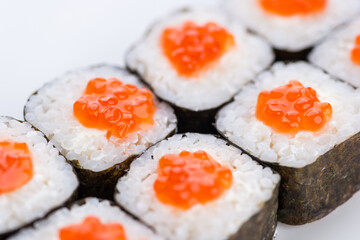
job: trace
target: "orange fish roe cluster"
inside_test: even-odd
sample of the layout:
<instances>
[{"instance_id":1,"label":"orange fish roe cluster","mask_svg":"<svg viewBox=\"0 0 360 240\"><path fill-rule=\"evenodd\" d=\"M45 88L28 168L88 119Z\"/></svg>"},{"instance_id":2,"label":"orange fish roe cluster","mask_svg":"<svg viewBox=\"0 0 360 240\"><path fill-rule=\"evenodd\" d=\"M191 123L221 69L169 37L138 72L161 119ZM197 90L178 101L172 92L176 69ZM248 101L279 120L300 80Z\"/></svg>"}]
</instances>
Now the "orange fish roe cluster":
<instances>
[{"instance_id":1,"label":"orange fish roe cluster","mask_svg":"<svg viewBox=\"0 0 360 240\"><path fill-rule=\"evenodd\" d=\"M120 138L126 136L128 133L140 130L145 130L151 127L154 124L153 117L155 110L154 97L150 90L143 88L137 88L136 86L129 84L124 84L120 81L114 78L108 80L101 78L96 78L89 81L83 96L76 101L73 106L73 111L75 116L84 127L95 128L101 130L107 130L107 135L108 139L112 135Z\"/></svg>"},{"instance_id":2,"label":"orange fish roe cluster","mask_svg":"<svg viewBox=\"0 0 360 240\"><path fill-rule=\"evenodd\" d=\"M204 204L220 197L224 192L226 190L230 188L232 184L232 173L230 169L221 165L217 162L209 155L203 151L199 151L192 153L183 150L179 155L171 154L164 155L159 161L157 178L154 184L154 189L158 200L165 204L168 204L181 209L185 210L190 208L194 205L199 203Z\"/></svg>"},{"instance_id":3,"label":"orange fish roe cluster","mask_svg":"<svg viewBox=\"0 0 360 240\"><path fill-rule=\"evenodd\" d=\"M332 108L330 104L325 102L321 103L317 97L316 91L310 87L304 87L300 82L293 80L287 84L274 89L270 91L264 91L259 94L256 109L256 117L266 125L269 126L278 132L288 134L295 134L300 131L305 130L312 131L314 132L320 130L331 117L332 115Z\"/></svg>"},{"instance_id":4,"label":"orange fish roe cluster","mask_svg":"<svg viewBox=\"0 0 360 240\"><path fill-rule=\"evenodd\" d=\"M99 219L93 216L88 216L90 217L85 218L83 222L79 224L76 224L64 227L59 230L59 234L60 240L80 240L84 239L89 240L126 240L125 230L121 224L115 223L105 224L101 223Z\"/></svg>"},{"instance_id":5,"label":"orange fish roe cluster","mask_svg":"<svg viewBox=\"0 0 360 240\"><path fill-rule=\"evenodd\" d=\"M11 192L20 188L31 180L33 176L33 171L32 156L30 151L26 143L21 143L8 141L0 142L0 194L7 193Z\"/></svg>"},{"instance_id":6,"label":"orange fish roe cluster","mask_svg":"<svg viewBox=\"0 0 360 240\"><path fill-rule=\"evenodd\" d=\"M296 15L304 15L316 13L321 11L325 9L327 2L327 0L259 0L259 2L261 6L264 10L274 14L283 16L288 17Z\"/></svg>"},{"instance_id":7,"label":"orange fish roe cluster","mask_svg":"<svg viewBox=\"0 0 360 240\"><path fill-rule=\"evenodd\" d=\"M352 60L356 65L360 65L360 35L358 35L355 40L355 46L352 50L351 53L351 58Z\"/></svg>"},{"instance_id":8,"label":"orange fish roe cluster","mask_svg":"<svg viewBox=\"0 0 360 240\"><path fill-rule=\"evenodd\" d=\"M173 28L168 28L163 31L161 39L161 43L164 55L168 58L179 75L187 77L193 77L198 75L200 71L205 70L208 68L235 44L234 38L227 30L213 22L209 22L202 26L198 26L194 22L189 21L184 23L181 27Z\"/></svg>"}]
</instances>

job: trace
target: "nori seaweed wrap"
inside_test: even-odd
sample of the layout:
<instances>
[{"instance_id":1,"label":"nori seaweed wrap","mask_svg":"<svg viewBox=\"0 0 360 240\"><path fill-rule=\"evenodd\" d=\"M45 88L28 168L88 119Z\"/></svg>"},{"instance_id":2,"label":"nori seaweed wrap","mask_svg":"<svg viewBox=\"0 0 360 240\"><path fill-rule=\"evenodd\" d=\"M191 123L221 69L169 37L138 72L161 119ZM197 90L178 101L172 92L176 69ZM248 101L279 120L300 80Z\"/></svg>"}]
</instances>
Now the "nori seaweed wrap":
<instances>
[{"instance_id":1,"label":"nori seaweed wrap","mask_svg":"<svg viewBox=\"0 0 360 240\"><path fill-rule=\"evenodd\" d=\"M122 207L153 228L161 236L167 239L180 240L215 240L238 239L257 240L261 239L272 240L275 231L277 222L276 217L278 202L279 175L267 167L263 167L238 149L221 139L208 134L187 133L185 134L178 134L153 146L132 162L130 169L126 176L120 178L116 188L115 201Z\"/></svg>"},{"instance_id":2,"label":"nori seaweed wrap","mask_svg":"<svg viewBox=\"0 0 360 240\"><path fill-rule=\"evenodd\" d=\"M159 21L148 30L145 36L128 51L126 58L127 68L137 73L153 90L157 96L171 104L179 120L179 132L195 132L208 133L215 132L213 125L215 114L223 104L231 100L235 93L246 83L258 73L270 65L275 57L268 43L259 37L250 33L240 25L234 22L221 11L214 9L205 9L196 8L192 9L183 9Z\"/></svg>"},{"instance_id":3,"label":"nori seaweed wrap","mask_svg":"<svg viewBox=\"0 0 360 240\"><path fill-rule=\"evenodd\" d=\"M85 198L74 203L69 207L65 207L57 210L42 220L37 222L32 226L21 230L16 234L10 237L9 240L23 240L46 239L50 240L63 239L75 239L79 240L98 239L119 239L138 240L142 239L155 240L162 240L164 239L156 235L153 231L124 212L112 202L95 198Z\"/></svg>"},{"instance_id":4,"label":"nori seaweed wrap","mask_svg":"<svg viewBox=\"0 0 360 240\"><path fill-rule=\"evenodd\" d=\"M145 88L138 78L125 70L114 66L101 65L71 72L45 85L30 97L25 107L25 119L43 132L58 148L74 166L80 181L80 196L94 196L111 199L116 182L126 171L132 159L153 144L170 135L176 131L176 117L171 107L165 103L158 101L149 89Z\"/></svg>"},{"instance_id":5,"label":"nori seaweed wrap","mask_svg":"<svg viewBox=\"0 0 360 240\"><path fill-rule=\"evenodd\" d=\"M19 121L10 117L6 117L0 116L0 224L0 239L4 239L9 235L21 228L32 223L36 220L45 216L51 211L76 198L79 183L72 167L53 145L41 132L35 129L28 123Z\"/></svg>"},{"instance_id":6,"label":"nori seaweed wrap","mask_svg":"<svg viewBox=\"0 0 360 240\"><path fill-rule=\"evenodd\" d=\"M217 115L216 127L221 134L230 141L251 155L257 160L271 167L281 175L278 218L282 222L293 225L305 224L319 219L325 216L347 200L360 188L360 166L359 162L360 154L360 125L358 120L360 116L360 96L359 91L344 83L334 79L320 70L304 62L290 63L277 63L268 71L261 74L256 78L254 83L247 86L235 97L235 101L224 107Z\"/></svg>"}]
</instances>

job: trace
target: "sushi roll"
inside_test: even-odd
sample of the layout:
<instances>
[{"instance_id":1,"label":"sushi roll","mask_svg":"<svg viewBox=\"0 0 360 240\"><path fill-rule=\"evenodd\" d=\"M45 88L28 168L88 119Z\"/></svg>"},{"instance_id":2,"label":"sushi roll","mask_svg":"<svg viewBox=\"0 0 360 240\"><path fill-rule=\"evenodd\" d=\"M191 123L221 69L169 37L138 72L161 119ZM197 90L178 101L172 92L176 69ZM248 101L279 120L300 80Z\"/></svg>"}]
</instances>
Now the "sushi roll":
<instances>
[{"instance_id":1,"label":"sushi roll","mask_svg":"<svg viewBox=\"0 0 360 240\"><path fill-rule=\"evenodd\" d=\"M151 86L155 94L172 105L179 120L179 132L195 131L207 133L215 130L213 124L215 114L220 106L229 101L238 90L258 73L270 65L273 60L273 53L268 43L256 36L247 32L243 27L230 20L224 13L214 9L194 8L179 11L153 25L144 37L130 49L126 57L126 62L129 69L138 73L145 82Z\"/></svg>"},{"instance_id":2,"label":"sushi roll","mask_svg":"<svg viewBox=\"0 0 360 240\"><path fill-rule=\"evenodd\" d=\"M79 183L71 165L67 163L65 159L53 145L50 141L49 143L42 133L32 128L30 124L13 119L14 118L0 116L0 239L4 238L11 233L22 227L31 223L35 220L43 217L51 211L76 197L76 191Z\"/></svg>"},{"instance_id":3,"label":"sushi roll","mask_svg":"<svg viewBox=\"0 0 360 240\"><path fill-rule=\"evenodd\" d=\"M178 134L153 146L133 162L127 175L120 179L116 187L115 201L128 211L153 228L161 236L167 239L178 240L220 240L225 239L272 240L276 226L276 213L278 202L278 188L280 177L269 168L261 166L239 150L223 140L207 134L187 133L185 134Z\"/></svg>"},{"instance_id":4,"label":"sushi roll","mask_svg":"<svg viewBox=\"0 0 360 240\"><path fill-rule=\"evenodd\" d=\"M56 146L65 157L75 166L80 182L80 196L96 196L106 198L112 198L115 185L117 180L126 170L132 159L151 145L174 133L176 129L176 117L171 107L165 103L158 101L151 91L142 84L137 77L120 68L104 65L81 69L71 72L45 85L30 97L25 107L25 119L34 126L42 131Z\"/></svg>"},{"instance_id":5,"label":"sushi roll","mask_svg":"<svg viewBox=\"0 0 360 240\"><path fill-rule=\"evenodd\" d=\"M265 38L276 48L277 60L289 60L300 59L305 60L307 55L314 44L331 32L333 28L345 22L360 11L360 0L251 0L225 0L225 7L229 12L233 16L254 31Z\"/></svg>"},{"instance_id":6,"label":"sushi roll","mask_svg":"<svg viewBox=\"0 0 360 240\"><path fill-rule=\"evenodd\" d=\"M63 208L58 210L43 220L35 223L33 227L23 229L15 235L9 238L9 240L95 240L105 239L128 240L162 240L162 238L156 236L154 232L125 213L109 201L105 200L101 200L94 198L87 198L74 204L69 208Z\"/></svg>"},{"instance_id":7,"label":"sushi roll","mask_svg":"<svg viewBox=\"0 0 360 240\"><path fill-rule=\"evenodd\" d=\"M309 60L315 65L319 66L332 75L341 79L351 84L356 87L360 87L360 18L358 18L347 25L340 28L335 32L314 48L309 57Z\"/></svg>"},{"instance_id":8,"label":"sushi roll","mask_svg":"<svg viewBox=\"0 0 360 240\"><path fill-rule=\"evenodd\" d=\"M242 89L233 102L221 109L217 115L216 126L219 132L233 143L260 161L270 166L278 172L282 178L280 189L278 219L286 224L299 225L314 221L325 216L350 198L360 187L360 121L360 93L350 86L334 79L322 71L305 62L300 62L285 64L280 62L273 65L270 70L261 74L256 78L254 83L248 85Z\"/></svg>"}]
</instances>

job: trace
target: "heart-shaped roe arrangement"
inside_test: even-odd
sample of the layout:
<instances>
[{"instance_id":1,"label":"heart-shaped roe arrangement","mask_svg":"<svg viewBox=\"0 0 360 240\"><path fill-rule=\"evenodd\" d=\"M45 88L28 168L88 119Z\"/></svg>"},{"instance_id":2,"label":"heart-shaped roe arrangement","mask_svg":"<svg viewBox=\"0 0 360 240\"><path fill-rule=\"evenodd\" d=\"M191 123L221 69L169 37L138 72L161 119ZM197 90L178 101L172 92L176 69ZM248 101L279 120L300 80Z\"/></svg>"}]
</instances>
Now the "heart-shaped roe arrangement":
<instances>
[{"instance_id":1,"label":"heart-shaped roe arrangement","mask_svg":"<svg viewBox=\"0 0 360 240\"><path fill-rule=\"evenodd\" d=\"M82 223L78 224L75 224L64 227L59 230L59 236L60 240L106 240L126 240L125 230L121 224L115 223L103 224L98 218L93 216L89 216L84 219Z\"/></svg>"},{"instance_id":2,"label":"heart-shaped roe arrangement","mask_svg":"<svg viewBox=\"0 0 360 240\"><path fill-rule=\"evenodd\" d=\"M107 130L106 136L109 138L113 136L120 138L124 137L131 132L149 129L154 123L153 116L156 109L154 102L154 97L151 91L145 88L137 88L136 86L129 84L125 84L117 79L113 78L107 80L103 78L96 78L89 81L84 93L73 105L73 113L83 126L90 128L95 128L101 130Z\"/></svg>"},{"instance_id":3,"label":"heart-shaped roe arrangement","mask_svg":"<svg viewBox=\"0 0 360 240\"><path fill-rule=\"evenodd\" d=\"M233 179L231 170L216 161L204 151L197 151L192 153L187 151L183 151L179 154L169 154L165 155L159 160L158 167L158 176L154 183L154 188L157 199L161 202L183 210L189 209L196 204L204 204L218 198L228 189L232 186Z\"/></svg>"},{"instance_id":4,"label":"heart-shaped roe arrangement","mask_svg":"<svg viewBox=\"0 0 360 240\"><path fill-rule=\"evenodd\" d=\"M161 37L161 44L164 54L180 76L189 77L196 77L202 72L212 67L229 49L235 45L234 37L224 28L213 22L209 22L203 25L198 25L191 21L187 21L181 27L169 27L164 30Z\"/></svg>"},{"instance_id":5,"label":"heart-shaped roe arrangement","mask_svg":"<svg viewBox=\"0 0 360 240\"><path fill-rule=\"evenodd\" d=\"M32 179L33 175L33 170L32 155L26 143L15 142L11 141L2 141L0 144L0 194L8 193L16 190L22 187Z\"/></svg>"},{"instance_id":6,"label":"heart-shaped roe arrangement","mask_svg":"<svg viewBox=\"0 0 360 240\"><path fill-rule=\"evenodd\" d=\"M327 0L258 0L261 7L266 11L273 14L278 15L285 17L290 17L296 15L307 15L317 13L322 11L326 8Z\"/></svg>"},{"instance_id":7,"label":"heart-shaped roe arrangement","mask_svg":"<svg viewBox=\"0 0 360 240\"><path fill-rule=\"evenodd\" d=\"M305 130L314 132L319 130L324 126L326 122L330 120L332 115L332 107L328 102L321 103L318 98L315 90L310 87L304 87L300 82L293 80L287 84L274 89L270 91L264 91L259 94L256 109L256 118L279 133L291 134L295 134L300 131Z\"/></svg>"}]
</instances>

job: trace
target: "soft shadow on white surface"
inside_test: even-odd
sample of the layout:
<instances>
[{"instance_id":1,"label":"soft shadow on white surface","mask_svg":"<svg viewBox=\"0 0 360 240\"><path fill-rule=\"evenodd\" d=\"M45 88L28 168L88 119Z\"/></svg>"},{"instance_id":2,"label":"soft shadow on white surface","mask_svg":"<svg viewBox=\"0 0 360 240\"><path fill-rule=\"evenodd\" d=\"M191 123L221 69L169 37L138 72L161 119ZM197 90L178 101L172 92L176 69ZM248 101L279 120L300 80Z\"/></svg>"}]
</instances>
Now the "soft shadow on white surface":
<instances>
[{"instance_id":1,"label":"soft shadow on white surface","mask_svg":"<svg viewBox=\"0 0 360 240\"><path fill-rule=\"evenodd\" d=\"M72 69L102 63L109 63L123 65L124 54L133 43L140 38L152 22L170 13L178 8L192 3L199 4L215 4L217 0L184 0L180 1L168 0L65 0L58 1L37 0L0 0L0 115L7 115L22 119L22 110L28 96L46 82ZM280 224L276 240L360 240L360 194L358 193L352 199L325 218L321 220L307 225L294 227Z\"/></svg>"}]
</instances>

